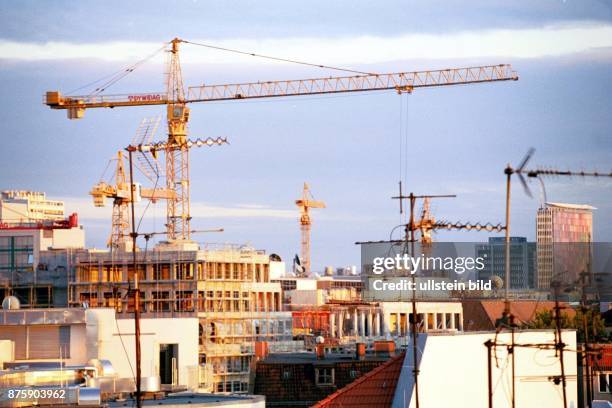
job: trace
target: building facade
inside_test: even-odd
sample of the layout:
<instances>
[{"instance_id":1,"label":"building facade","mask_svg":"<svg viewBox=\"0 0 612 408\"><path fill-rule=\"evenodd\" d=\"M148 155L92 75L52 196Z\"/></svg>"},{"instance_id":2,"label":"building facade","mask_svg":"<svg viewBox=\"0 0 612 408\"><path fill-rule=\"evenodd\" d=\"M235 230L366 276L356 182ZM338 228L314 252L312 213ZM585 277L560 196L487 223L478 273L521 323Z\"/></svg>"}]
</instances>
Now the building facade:
<instances>
[{"instance_id":1,"label":"building facade","mask_svg":"<svg viewBox=\"0 0 612 408\"><path fill-rule=\"evenodd\" d=\"M135 357L134 319L118 319L115 310L108 308L59 308L43 310L0 310L0 340L12 341L13 349L12 355L3 363L6 368L16 368L25 366L38 367L45 364L51 367L63 363L68 367L85 365L92 360L108 360L111 364L118 381L129 381L130 389L134 387L133 364ZM141 329L141 376L145 379L159 376L162 388L168 390L179 389L198 390L198 319L194 317L162 318L156 319L144 318L140 321Z\"/></svg>"},{"instance_id":2,"label":"building facade","mask_svg":"<svg viewBox=\"0 0 612 408\"><path fill-rule=\"evenodd\" d=\"M549 288L554 280L564 283L571 283L576 281L581 273L588 271L590 258L590 246L593 240L592 225L592 213L595 208L588 205L567 204L559 203L547 203L537 211L537 282L538 288Z\"/></svg>"},{"instance_id":3,"label":"building facade","mask_svg":"<svg viewBox=\"0 0 612 408\"><path fill-rule=\"evenodd\" d=\"M44 192L24 191L11 190L0 192L0 222L5 223L24 222L50 220L61 220L65 218L63 201L55 200L49 200Z\"/></svg>"},{"instance_id":4,"label":"building facade","mask_svg":"<svg viewBox=\"0 0 612 408\"><path fill-rule=\"evenodd\" d=\"M255 341L268 341L272 350L291 341L291 314L282 310L281 285L270 281L270 257L263 251L236 246L208 247L204 249L182 250L171 245L162 245L148 251L139 251L137 258L142 317L150 318L197 317L199 324L199 387L200 391L248 393L254 352ZM134 310L133 297L127 294L134 276L132 254L124 252L87 251L77 256L75 276L69 280L69 306L108 307L115 309L119 317L129 318Z\"/></svg>"},{"instance_id":5,"label":"building facade","mask_svg":"<svg viewBox=\"0 0 612 408\"><path fill-rule=\"evenodd\" d=\"M535 287L536 253L536 244L528 242L526 238L522 237L510 237L510 289L529 289ZM489 239L487 244L476 245L475 256L484 260L484 268L476 273L479 280L488 281L494 276L500 277L505 283L505 238L501 237L493 237Z\"/></svg>"},{"instance_id":6,"label":"building facade","mask_svg":"<svg viewBox=\"0 0 612 408\"><path fill-rule=\"evenodd\" d=\"M73 265L73 257L76 252L83 250L85 243L85 232L78 224L78 217L74 214L67 219L63 220L26 222L22 223L0 223L0 299L10 295L17 297L22 307L67 307L67 290L69 273Z\"/></svg>"}]
</instances>

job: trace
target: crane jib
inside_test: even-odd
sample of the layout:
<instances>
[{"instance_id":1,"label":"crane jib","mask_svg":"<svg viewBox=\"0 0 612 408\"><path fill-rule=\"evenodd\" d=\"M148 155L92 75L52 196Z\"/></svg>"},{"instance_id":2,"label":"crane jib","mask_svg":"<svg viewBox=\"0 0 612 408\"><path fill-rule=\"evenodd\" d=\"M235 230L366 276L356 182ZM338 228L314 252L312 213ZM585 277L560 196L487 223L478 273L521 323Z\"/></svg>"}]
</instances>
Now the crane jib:
<instances>
[{"instance_id":1,"label":"crane jib","mask_svg":"<svg viewBox=\"0 0 612 408\"><path fill-rule=\"evenodd\" d=\"M44 103L54 109L70 109L83 110L89 108L115 107L149 105L161 105L177 103L190 103L261 98L328 94L350 92L360 92L394 90L398 92L410 92L415 88L422 88L514 80L518 80L518 76L508 64L425 71L319 78L279 81L195 86L188 88L187 96L178 101L168 97L166 93L161 92L121 95L62 96L59 92L47 92Z\"/></svg>"}]
</instances>

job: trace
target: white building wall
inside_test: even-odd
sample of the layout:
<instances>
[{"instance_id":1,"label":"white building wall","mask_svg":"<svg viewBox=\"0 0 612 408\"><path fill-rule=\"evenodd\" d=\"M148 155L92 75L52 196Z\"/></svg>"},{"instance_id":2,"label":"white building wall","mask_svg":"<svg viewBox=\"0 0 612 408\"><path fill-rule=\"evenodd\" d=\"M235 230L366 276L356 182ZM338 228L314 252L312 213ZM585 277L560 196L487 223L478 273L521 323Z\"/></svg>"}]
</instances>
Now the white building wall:
<instances>
[{"instance_id":1,"label":"white building wall","mask_svg":"<svg viewBox=\"0 0 612 408\"><path fill-rule=\"evenodd\" d=\"M419 335L419 347L423 350L420 362L419 389L420 407L451 407L488 408L487 349L483 344L488 340L494 340L495 333L463 333L455 335ZM560 374L559 358L555 356L555 350L516 347L515 366L516 407L563 407L561 385L556 385L547 378ZM512 383L510 359L505 346L499 346L497 350L497 365L494 357L492 362L494 394L493 405L497 408L510 408ZM416 407L413 393L412 354L407 351L394 400L393 407ZM576 407L578 402L577 387L577 365L575 352L565 351L564 356L565 372L567 380L567 399L568 407ZM516 343L524 344L547 343L552 344L554 340L554 332L550 330L519 331L515 338ZM564 331L562 336L568 350L576 350L576 340L575 331ZM504 332L497 335L497 342L506 344L511 341L510 333Z\"/></svg>"},{"instance_id":2,"label":"white building wall","mask_svg":"<svg viewBox=\"0 0 612 408\"><path fill-rule=\"evenodd\" d=\"M291 305L301 305L318 306L322 305L326 303L327 296L325 291L320 289L316 289L314 290L298 290L286 291L287 295L291 300Z\"/></svg>"},{"instance_id":3,"label":"white building wall","mask_svg":"<svg viewBox=\"0 0 612 408\"><path fill-rule=\"evenodd\" d=\"M25 222L29 221L29 214L27 202L24 200L12 202L6 201L0 199L0 222L10 223L21 222Z\"/></svg>"},{"instance_id":4,"label":"white building wall","mask_svg":"<svg viewBox=\"0 0 612 408\"><path fill-rule=\"evenodd\" d=\"M52 230L52 238L49 240L51 241L49 245L52 249L65 249L69 248L78 249L85 247L85 230L80 227L77 227L69 229L56 229ZM40 249L46 249L45 247Z\"/></svg>"},{"instance_id":5,"label":"white building wall","mask_svg":"<svg viewBox=\"0 0 612 408\"><path fill-rule=\"evenodd\" d=\"M198 338L199 330L197 318L159 318L155 319L141 319L141 367L142 377L159 376L159 344L178 344L178 377L179 385L183 385L193 389L197 388L198 376L198 359L199 347ZM134 319L121 319L115 320L114 310L110 309L96 308L87 310L87 348L91 358L107 359L111 362L120 378L132 378L135 359Z\"/></svg>"},{"instance_id":6,"label":"white building wall","mask_svg":"<svg viewBox=\"0 0 612 408\"><path fill-rule=\"evenodd\" d=\"M308 278L297 278L296 281L296 289L299 290L316 290L317 288L317 281L316 279Z\"/></svg>"},{"instance_id":7,"label":"white building wall","mask_svg":"<svg viewBox=\"0 0 612 408\"><path fill-rule=\"evenodd\" d=\"M70 326L70 357L64 362L68 365L75 365L86 364L88 360L88 355L86 347L86 342L82 340L86 338L86 325L82 324L74 324Z\"/></svg>"},{"instance_id":8,"label":"white building wall","mask_svg":"<svg viewBox=\"0 0 612 408\"><path fill-rule=\"evenodd\" d=\"M285 262L281 261L270 261L269 266L269 277L271 280L274 279L278 279L286 275L286 267Z\"/></svg>"}]
</instances>

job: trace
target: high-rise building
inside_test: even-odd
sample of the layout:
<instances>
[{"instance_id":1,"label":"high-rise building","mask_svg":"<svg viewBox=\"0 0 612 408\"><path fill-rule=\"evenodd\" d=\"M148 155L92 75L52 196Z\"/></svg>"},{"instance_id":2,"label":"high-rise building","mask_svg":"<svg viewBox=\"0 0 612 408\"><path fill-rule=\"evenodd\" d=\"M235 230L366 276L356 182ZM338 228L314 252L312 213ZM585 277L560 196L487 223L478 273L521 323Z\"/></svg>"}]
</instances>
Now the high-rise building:
<instances>
[{"instance_id":1,"label":"high-rise building","mask_svg":"<svg viewBox=\"0 0 612 408\"><path fill-rule=\"evenodd\" d=\"M592 212L595 208L588 205L557 203L546 203L544 207L538 208L537 219L537 284L539 288L549 288L552 281L558 281L564 283L574 282L579 278L579 274L588 270L590 257L590 245L592 241Z\"/></svg>"},{"instance_id":2,"label":"high-rise building","mask_svg":"<svg viewBox=\"0 0 612 408\"><path fill-rule=\"evenodd\" d=\"M45 192L40 192L16 190L0 192L0 222L5 223L18 223L48 220L63 220L65 216L64 211L64 201L52 200L47 199Z\"/></svg>"},{"instance_id":3,"label":"high-rise building","mask_svg":"<svg viewBox=\"0 0 612 408\"><path fill-rule=\"evenodd\" d=\"M535 287L535 268L536 244L532 242L528 242L525 237L510 237L510 289L526 289ZM481 244L476 246L476 258L484 258L484 268L478 272L477 279L488 281L494 276L497 276L505 282L505 237L493 237L489 239L487 244Z\"/></svg>"}]
</instances>

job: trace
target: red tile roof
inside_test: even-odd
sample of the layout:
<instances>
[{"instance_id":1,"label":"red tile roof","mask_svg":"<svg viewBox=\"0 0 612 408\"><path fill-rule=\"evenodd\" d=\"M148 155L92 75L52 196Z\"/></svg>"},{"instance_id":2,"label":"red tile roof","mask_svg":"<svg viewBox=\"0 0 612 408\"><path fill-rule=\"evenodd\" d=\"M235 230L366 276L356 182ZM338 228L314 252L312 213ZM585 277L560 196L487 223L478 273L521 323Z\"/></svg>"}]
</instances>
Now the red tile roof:
<instances>
[{"instance_id":1,"label":"red tile roof","mask_svg":"<svg viewBox=\"0 0 612 408\"><path fill-rule=\"evenodd\" d=\"M612 371L612 344L594 344L590 347L601 350L599 354L593 359L595 360L594 369L597 371Z\"/></svg>"},{"instance_id":2,"label":"red tile roof","mask_svg":"<svg viewBox=\"0 0 612 408\"><path fill-rule=\"evenodd\" d=\"M364 375L363 376L314 405L312 408L324 408L341 407L345 408L356 407L391 407L395 393L396 386L400 375L404 359L405 353L401 354L391 359L382 365Z\"/></svg>"},{"instance_id":3,"label":"red tile roof","mask_svg":"<svg viewBox=\"0 0 612 408\"><path fill-rule=\"evenodd\" d=\"M466 331L495 330L495 323L502 315L505 305L503 300L470 300L462 302L464 313L464 327ZM523 300L516 300L510 302L511 313L515 316L515 323L520 325L528 322L532 320L537 312L554 309L555 302L551 301ZM561 313L567 315L571 318L575 315L575 311L564 302L560 302L563 308Z\"/></svg>"}]
</instances>

